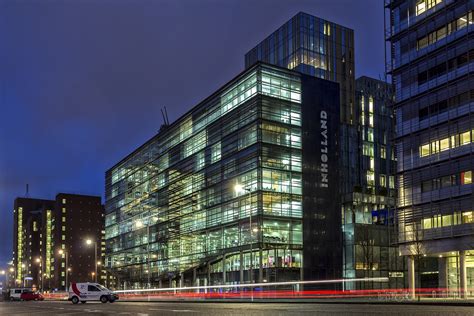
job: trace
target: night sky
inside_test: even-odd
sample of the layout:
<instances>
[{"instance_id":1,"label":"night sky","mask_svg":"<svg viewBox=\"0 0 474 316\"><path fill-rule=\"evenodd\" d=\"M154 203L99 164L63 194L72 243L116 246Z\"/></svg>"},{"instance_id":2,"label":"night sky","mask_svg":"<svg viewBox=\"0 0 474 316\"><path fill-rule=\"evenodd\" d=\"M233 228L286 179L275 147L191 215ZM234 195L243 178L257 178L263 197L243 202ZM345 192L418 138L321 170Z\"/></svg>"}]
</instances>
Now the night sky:
<instances>
[{"instance_id":1,"label":"night sky","mask_svg":"<svg viewBox=\"0 0 474 316\"><path fill-rule=\"evenodd\" d=\"M166 105L171 122L216 90L243 70L245 53L300 10L355 29L356 61L356 76L367 75L379 78L384 72L383 0L262 0L171 0L167 1L125 0L66 1L54 0L0 0L0 244L0 267L11 259L13 206L15 197L24 196L26 184L30 187L29 197L53 199L58 192L104 195L104 172L156 133L162 122L160 108Z\"/></svg>"}]
</instances>

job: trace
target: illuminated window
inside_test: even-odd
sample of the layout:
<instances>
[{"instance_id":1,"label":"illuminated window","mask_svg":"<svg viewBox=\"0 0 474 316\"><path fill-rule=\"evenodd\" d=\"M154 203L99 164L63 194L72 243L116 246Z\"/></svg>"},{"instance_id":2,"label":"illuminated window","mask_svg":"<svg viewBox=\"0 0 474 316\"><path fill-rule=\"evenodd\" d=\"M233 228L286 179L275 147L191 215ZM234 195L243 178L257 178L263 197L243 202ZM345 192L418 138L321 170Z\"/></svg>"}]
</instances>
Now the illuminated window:
<instances>
[{"instance_id":1,"label":"illuminated window","mask_svg":"<svg viewBox=\"0 0 474 316\"><path fill-rule=\"evenodd\" d=\"M474 212L472 211L462 212L462 222L463 224L474 223Z\"/></svg>"},{"instance_id":2,"label":"illuminated window","mask_svg":"<svg viewBox=\"0 0 474 316\"><path fill-rule=\"evenodd\" d=\"M373 113L369 113L369 126L372 127L374 126L374 117Z\"/></svg>"},{"instance_id":3,"label":"illuminated window","mask_svg":"<svg viewBox=\"0 0 474 316\"><path fill-rule=\"evenodd\" d=\"M440 151L448 150L450 147L450 143L449 138L445 138L445 139L440 140Z\"/></svg>"},{"instance_id":4,"label":"illuminated window","mask_svg":"<svg viewBox=\"0 0 474 316\"><path fill-rule=\"evenodd\" d=\"M470 135L470 131L466 131L468 132L465 132L461 134L460 135L460 144L463 145L470 143L471 139Z\"/></svg>"},{"instance_id":5,"label":"illuminated window","mask_svg":"<svg viewBox=\"0 0 474 316\"><path fill-rule=\"evenodd\" d=\"M389 176L389 185L390 189L394 189L395 187L395 177L393 176Z\"/></svg>"},{"instance_id":6,"label":"illuminated window","mask_svg":"<svg viewBox=\"0 0 474 316\"><path fill-rule=\"evenodd\" d=\"M420 156L422 157L429 156L430 154L430 146L431 145L427 144L420 147Z\"/></svg>"},{"instance_id":7,"label":"illuminated window","mask_svg":"<svg viewBox=\"0 0 474 316\"><path fill-rule=\"evenodd\" d=\"M368 128L367 133L367 139L369 142L373 142L374 140L374 132L372 128Z\"/></svg>"},{"instance_id":8,"label":"illuminated window","mask_svg":"<svg viewBox=\"0 0 474 316\"><path fill-rule=\"evenodd\" d=\"M467 184L472 184L472 171L461 172L461 183L462 185Z\"/></svg>"},{"instance_id":9,"label":"illuminated window","mask_svg":"<svg viewBox=\"0 0 474 316\"><path fill-rule=\"evenodd\" d=\"M66 199L62 199L62 204L66 204Z\"/></svg>"},{"instance_id":10,"label":"illuminated window","mask_svg":"<svg viewBox=\"0 0 474 316\"><path fill-rule=\"evenodd\" d=\"M371 157L370 160L370 170L374 170L375 166L375 162L374 158Z\"/></svg>"},{"instance_id":11,"label":"illuminated window","mask_svg":"<svg viewBox=\"0 0 474 316\"><path fill-rule=\"evenodd\" d=\"M372 96L369 96L369 113L373 113L373 105L374 101Z\"/></svg>"},{"instance_id":12,"label":"illuminated window","mask_svg":"<svg viewBox=\"0 0 474 316\"><path fill-rule=\"evenodd\" d=\"M423 219L423 229L431 229L432 227L432 218L425 218L427 219Z\"/></svg>"},{"instance_id":13,"label":"illuminated window","mask_svg":"<svg viewBox=\"0 0 474 316\"><path fill-rule=\"evenodd\" d=\"M367 171L367 185L372 186L376 185L375 184L375 173L372 171Z\"/></svg>"},{"instance_id":14,"label":"illuminated window","mask_svg":"<svg viewBox=\"0 0 474 316\"><path fill-rule=\"evenodd\" d=\"M380 175L380 186L382 187L386 187L386 176L384 175Z\"/></svg>"},{"instance_id":15,"label":"illuminated window","mask_svg":"<svg viewBox=\"0 0 474 316\"><path fill-rule=\"evenodd\" d=\"M62 208L62 212L63 214L66 213L66 208Z\"/></svg>"},{"instance_id":16,"label":"illuminated window","mask_svg":"<svg viewBox=\"0 0 474 316\"><path fill-rule=\"evenodd\" d=\"M385 146L381 146L380 149L380 157L384 159L386 159L386 148Z\"/></svg>"}]
</instances>

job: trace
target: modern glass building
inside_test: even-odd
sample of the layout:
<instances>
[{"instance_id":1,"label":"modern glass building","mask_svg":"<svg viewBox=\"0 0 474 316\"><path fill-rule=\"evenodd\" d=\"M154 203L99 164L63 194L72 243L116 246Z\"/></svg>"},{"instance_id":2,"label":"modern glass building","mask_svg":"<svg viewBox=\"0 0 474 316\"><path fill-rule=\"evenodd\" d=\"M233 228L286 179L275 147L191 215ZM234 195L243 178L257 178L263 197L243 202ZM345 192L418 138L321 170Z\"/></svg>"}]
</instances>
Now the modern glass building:
<instances>
[{"instance_id":1,"label":"modern glass building","mask_svg":"<svg viewBox=\"0 0 474 316\"><path fill-rule=\"evenodd\" d=\"M348 278L353 277L388 277L390 282L377 284L356 284L361 288L402 288L404 284L404 266L394 242L394 235L393 231L395 199L396 199L395 176L396 163L393 142L395 123L393 111L393 95L391 85L379 80L363 76L356 80L356 102L355 115L359 120L357 129L358 139L357 146L353 146L359 169L354 190L345 196L343 216L344 248L344 276Z\"/></svg>"},{"instance_id":2,"label":"modern glass building","mask_svg":"<svg viewBox=\"0 0 474 316\"><path fill-rule=\"evenodd\" d=\"M258 63L246 70L170 125L162 128L159 133L106 172L106 265L113 271L122 287L196 285L295 280L302 279L305 269L308 275L323 274L329 279L340 266L340 259L328 248L342 238L334 227L340 227L340 215L336 201L338 189L337 176L338 151L339 91L338 84L274 66ZM324 246L324 255L314 255Z\"/></svg>"},{"instance_id":3,"label":"modern glass building","mask_svg":"<svg viewBox=\"0 0 474 316\"><path fill-rule=\"evenodd\" d=\"M408 259L409 283L411 288L429 285L423 279L424 274L431 273L435 279L435 286L456 290L464 296L473 294L467 290L474 287L474 207L472 177L474 166L473 148L474 110L472 101L474 97L473 62L474 33L473 20L474 1L462 0L394 0L385 2L390 15L390 24L387 30L387 35L391 45L391 58L389 67L395 88L397 121L396 136L398 184L399 192L397 215L399 251ZM420 271L416 263L425 260L438 261L432 271Z\"/></svg>"},{"instance_id":4,"label":"modern glass building","mask_svg":"<svg viewBox=\"0 0 474 316\"><path fill-rule=\"evenodd\" d=\"M343 239L340 246L333 251L340 251L343 262L339 277L372 276L396 276L388 283L371 285L396 287L403 283L402 268L397 259L389 260L389 230L393 221L393 212L396 194L395 185L395 158L392 142L394 136L393 95L391 87L380 80L364 77L355 80L354 71L354 31L338 24L304 13L300 12L248 52L245 57L246 67L259 60L297 71L312 76L338 82L341 88L340 131L340 164L338 168L341 172L340 183L339 210L341 217ZM370 238L371 246L365 247L366 240ZM366 225L381 224L375 228ZM395 250L392 246L390 251L392 255ZM363 287L367 285L358 284Z\"/></svg>"}]
</instances>

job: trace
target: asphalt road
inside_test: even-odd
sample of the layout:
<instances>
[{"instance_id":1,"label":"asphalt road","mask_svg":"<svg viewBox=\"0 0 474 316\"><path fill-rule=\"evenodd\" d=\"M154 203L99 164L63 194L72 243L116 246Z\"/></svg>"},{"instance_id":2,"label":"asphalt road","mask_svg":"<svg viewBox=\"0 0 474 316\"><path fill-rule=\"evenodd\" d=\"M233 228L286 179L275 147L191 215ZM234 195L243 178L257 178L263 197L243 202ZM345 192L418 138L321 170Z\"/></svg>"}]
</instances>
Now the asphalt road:
<instances>
[{"instance_id":1,"label":"asphalt road","mask_svg":"<svg viewBox=\"0 0 474 316\"><path fill-rule=\"evenodd\" d=\"M293 316L302 315L420 315L474 315L474 307L461 306L413 305L365 304L315 304L251 303L201 303L181 302L177 303L165 302L142 303L136 302L117 302L113 304L105 304L93 302L75 305L69 302L46 301L44 302L0 302L0 315L24 316L29 315L47 316L60 315L133 315L140 316L163 315L269 315L273 316L280 315L289 315Z\"/></svg>"}]
</instances>

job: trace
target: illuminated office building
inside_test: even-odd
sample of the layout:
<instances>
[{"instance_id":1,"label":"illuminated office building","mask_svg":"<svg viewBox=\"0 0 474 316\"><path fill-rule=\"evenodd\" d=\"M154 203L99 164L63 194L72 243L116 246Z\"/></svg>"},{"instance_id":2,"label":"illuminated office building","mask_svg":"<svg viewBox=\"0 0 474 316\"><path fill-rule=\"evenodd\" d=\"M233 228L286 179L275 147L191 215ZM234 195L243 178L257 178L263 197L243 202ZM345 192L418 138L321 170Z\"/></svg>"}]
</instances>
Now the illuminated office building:
<instances>
[{"instance_id":1,"label":"illuminated office building","mask_svg":"<svg viewBox=\"0 0 474 316\"><path fill-rule=\"evenodd\" d=\"M473 1L461 0L414 0L406 1L394 0L385 2L390 16L387 35L391 45L391 57L389 68L395 88L396 106L396 143L398 164L397 173L399 193L397 215L399 251L407 259L410 288L432 285L454 290L462 296L473 295L467 290L474 288L474 208L472 176L474 168L473 146L474 112L473 104L474 92L473 64L474 52ZM438 261L432 271L419 271L416 262L420 256L425 260ZM428 284L427 273L434 276L436 284Z\"/></svg>"},{"instance_id":2,"label":"illuminated office building","mask_svg":"<svg viewBox=\"0 0 474 316\"><path fill-rule=\"evenodd\" d=\"M305 273L316 278L333 278L341 261L340 255L329 247L339 247L341 236L335 227L340 227L340 213L338 203L338 162L339 88L337 83L257 62L170 125L162 126L160 132L106 172L106 263L120 281L120 287L131 288L150 286L202 285L299 280Z\"/></svg>"},{"instance_id":3,"label":"illuminated office building","mask_svg":"<svg viewBox=\"0 0 474 316\"><path fill-rule=\"evenodd\" d=\"M342 224L331 228L337 230L344 236L340 246L331 250L335 252L341 252L340 276L348 277L365 276L394 276L389 283L368 285L396 287L403 283L403 269L397 259L393 259L395 248L390 246L389 235L392 227L396 193L394 177L395 167L395 158L392 142L394 137L393 96L391 87L380 80L364 77L354 80L354 31L338 24L304 13L300 12L256 46L245 55L245 65L248 67L259 60L297 71L309 75L337 82L340 86L340 145L340 189L339 208ZM367 239L371 240L372 246L366 248ZM389 261L388 251L392 255Z\"/></svg>"}]
</instances>

